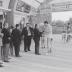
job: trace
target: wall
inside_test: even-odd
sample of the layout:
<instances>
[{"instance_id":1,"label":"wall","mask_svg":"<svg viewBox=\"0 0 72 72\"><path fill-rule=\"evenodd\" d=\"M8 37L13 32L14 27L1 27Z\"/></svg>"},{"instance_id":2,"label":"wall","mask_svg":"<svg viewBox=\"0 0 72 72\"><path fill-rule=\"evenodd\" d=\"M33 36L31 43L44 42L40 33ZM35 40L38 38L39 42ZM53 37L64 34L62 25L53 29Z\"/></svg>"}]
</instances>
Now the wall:
<instances>
[{"instance_id":1,"label":"wall","mask_svg":"<svg viewBox=\"0 0 72 72\"><path fill-rule=\"evenodd\" d=\"M10 0L3 0L3 8L8 9L9 4Z\"/></svg>"},{"instance_id":2,"label":"wall","mask_svg":"<svg viewBox=\"0 0 72 72\"><path fill-rule=\"evenodd\" d=\"M25 22L24 23L28 22L28 16L27 18L28 14L19 12L18 11L14 11L14 15L13 13L14 19L14 25L18 23L20 23L20 20L21 22L23 18L25 18Z\"/></svg>"},{"instance_id":3,"label":"wall","mask_svg":"<svg viewBox=\"0 0 72 72\"><path fill-rule=\"evenodd\" d=\"M21 18L25 18L26 21L27 19L26 18L27 14L22 12L16 11L16 5L18 0L10 0L9 8L13 10L10 12L8 12L8 21L10 25L16 25L17 23L21 23L19 22L23 19Z\"/></svg>"},{"instance_id":4,"label":"wall","mask_svg":"<svg viewBox=\"0 0 72 72\"><path fill-rule=\"evenodd\" d=\"M21 23L19 22L23 19L21 18L25 18L25 23L28 22L29 18L30 15L34 15L36 12L34 8L32 6L31 9L30 13L25 13L17 11L16 12L16 7L18 0L16 0L14 7L13 13L14 19L14 25L18 23Z\"/></svg>"},{"instance_id":5,"label":"wall","mask_svg":"<svg viewBox=\"0 0 72 72\"><path fill-rule=\"evenodd\" d=\"M18 15L14 14L14 25L20 23L21 19L22 19L21 15Z\"/></svg>"}]
</instances>

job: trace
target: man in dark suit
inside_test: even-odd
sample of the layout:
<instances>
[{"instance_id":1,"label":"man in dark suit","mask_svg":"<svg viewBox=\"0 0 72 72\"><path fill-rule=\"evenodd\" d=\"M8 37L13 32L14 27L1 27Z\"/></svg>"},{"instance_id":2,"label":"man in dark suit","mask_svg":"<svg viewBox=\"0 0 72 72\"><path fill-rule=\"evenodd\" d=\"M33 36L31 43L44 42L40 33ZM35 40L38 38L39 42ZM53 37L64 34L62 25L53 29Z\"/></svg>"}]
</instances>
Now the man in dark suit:
<instances>
[{"instance_id":1,"label":"man in dark suit","mask_svg":"<svg viewBox=\"0 0 72 72\"><path fill-rule=\"evenodd\" d=\"M41 33L39 30L39 26L36 24L35 23L34 34L34 39L33 37L35 44L35 53L36 55L40 55L39 51L39 47L40 43L39 45Z\"/></svg>"},{"instance_id":2,"label":"man in dark suit","mask_svg":"<svg viewBox=\"0 0 72 72\"><path fill-rule=\"evenodd\" d=\"M16 24L16 28L13 30L11 36L12 34L12 39L15 51L15 55L16 57L20 57L19 53L20 49L21 40L21 36L20 25L18 24Z\"/></svg>"},{"instance_id":3,"label":"man in dark suit","mask_svg":"<svg viewBox=\"0 0 72 72\"><path fill-rule=\"evenodd\" d=\"M8 23L5 23L5 25L1 32L3 35L2 39L3 47L3 61L5 62L9 62L8 58L9 50L10 36L11 38L8 28Z\"/></svg>"},{"instance_id":4,"label":"man in dark suit","mask_svg":"<svg viewBox=\"0 0 72 72\"><path fill-rule=\"evenodd\" d=\"M26 23L26 27L23 28L22 33L22 37L24 34L24 50L25 52L30 51L31 40L32 38L33 32L33 28L31 28L29 23Z\"/></svg>"}]
</instances>

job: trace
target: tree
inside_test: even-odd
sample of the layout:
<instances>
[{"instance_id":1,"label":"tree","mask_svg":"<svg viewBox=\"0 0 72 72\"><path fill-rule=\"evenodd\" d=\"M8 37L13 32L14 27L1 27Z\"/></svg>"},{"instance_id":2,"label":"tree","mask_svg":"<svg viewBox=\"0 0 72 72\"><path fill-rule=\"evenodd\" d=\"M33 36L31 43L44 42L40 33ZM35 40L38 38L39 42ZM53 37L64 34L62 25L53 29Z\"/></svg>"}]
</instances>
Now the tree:
<instances>
[{"instance_id":1,"label":"tree","mask_svg":"<svg viewBox=\"0 0 72 72\"><path fill-rule=\"evenodd\" d=\"M56 22L56 26L59 27L64 27L64 21L59 20L57 21Z\"/></svg>"}]
</instances>

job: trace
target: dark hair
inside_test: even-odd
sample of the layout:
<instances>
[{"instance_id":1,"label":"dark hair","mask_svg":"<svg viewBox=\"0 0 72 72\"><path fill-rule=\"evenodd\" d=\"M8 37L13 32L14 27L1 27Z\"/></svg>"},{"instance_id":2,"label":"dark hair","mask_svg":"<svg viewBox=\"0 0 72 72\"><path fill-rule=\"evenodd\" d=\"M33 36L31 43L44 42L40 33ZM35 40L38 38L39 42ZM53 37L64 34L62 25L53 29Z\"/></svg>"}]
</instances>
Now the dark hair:
<instances>
[{"instance_id":1,"label":"dark hair","mask_svg":"<svg viewBox=\"0 0 72 72\"><path fill-rule=\"evenodd\" d=\"M3 25L4 28L7 24L9 25L6 21Z\"/></svg>"},{"instance_id":2,"label":"dark hair","mask_svg":"<svg viewBox=\"0 0 72 72\"><path fill-rule=\"evenodd\" d=\"M37 24L35 24L35 29L37 26Z\"/></svg>"},{"instance_id":3,"label":"dark hair","mask_svg":"<svg viewBox=\"0 0 72 72\"><path fill-rule=\"evenodd\" d=\"M26 23L26 25L28 24L30 23Z\"/></svg>"},{"instance_id":4,"label":"dark hair","mask_svg":"<svg viewBox=\"0 0 72 72\"><path fill-rule=\"evenodd\" d=\"M43 22L48 24L48 21L45 21Z\"/></svg>"},{"instance_id":5,"label":"dark hair","mask_svg":"<svg viewBox=\"0 0 72 72\"><path fill-rule=\"evenodd\" d=\"M10 25L10 29L13 29L15 27L11 26Z\"/></svg>"},{"instance_id":6,"label":"dark hair","mask_svg":"<svg viewBox=\"0 0 72 72\"><path fill-rule=\"evenodd\" d=\"M19 24L16 24L16 28L19 27Z\"/></svg>"},{"instance_id":7,"label":"dark hair","mask_svg":"<svg viewBox=\"0 0 72 72\"><path fill-rule=\"evenodd\" d=\"M70 25L70 23L67 24Z\"/></svg>"}]
</instances>

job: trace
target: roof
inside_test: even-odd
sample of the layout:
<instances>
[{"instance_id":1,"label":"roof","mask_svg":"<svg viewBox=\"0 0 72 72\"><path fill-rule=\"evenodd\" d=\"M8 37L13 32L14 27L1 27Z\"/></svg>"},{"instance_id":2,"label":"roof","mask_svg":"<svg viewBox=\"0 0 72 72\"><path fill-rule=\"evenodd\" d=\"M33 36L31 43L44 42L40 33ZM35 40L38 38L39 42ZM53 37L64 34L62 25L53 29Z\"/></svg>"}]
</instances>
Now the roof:
<instances>
[{"instance_id":1,"label":"roof","mask_svg":"<svg viewBox=\"0 0 72 72\"><path fill-rule=\"evenodd\" d=\"M72 0L54 0L49 3L60 3L72 1Z\"/></svg>"},{"instance_id":2,"label":"roof","mask_svg":"<svg viewBox=\"0 0 72 72\"><path fill-rule=\"evenodd\" d=\"M32 6L36 8L38 8L40 4L41 3L45 1L43 0L21 0Z\"/></svg>"}]
</instances>

